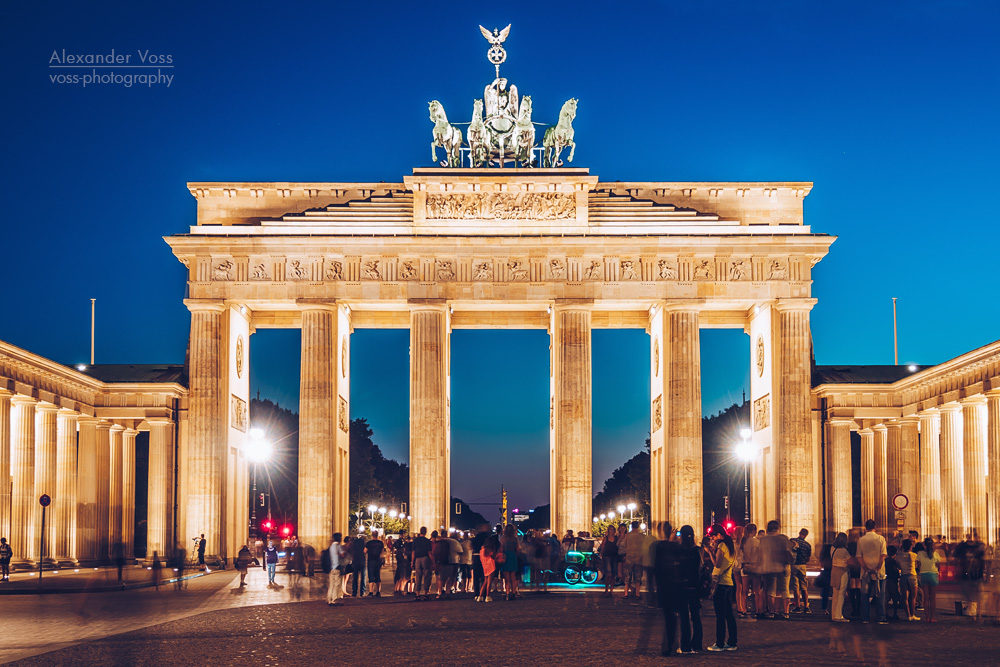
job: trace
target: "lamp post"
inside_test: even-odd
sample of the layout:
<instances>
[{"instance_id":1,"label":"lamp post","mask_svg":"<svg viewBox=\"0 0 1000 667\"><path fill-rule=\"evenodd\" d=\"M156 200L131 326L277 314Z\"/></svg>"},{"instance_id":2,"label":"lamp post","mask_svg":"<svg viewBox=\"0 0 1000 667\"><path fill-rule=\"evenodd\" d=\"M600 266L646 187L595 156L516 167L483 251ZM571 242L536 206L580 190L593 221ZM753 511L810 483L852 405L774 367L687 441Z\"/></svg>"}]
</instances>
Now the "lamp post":
<instances>
[{"instance_id":1,"label":"lamp post","mask_svg":"<svg viewBox=\"0 0 1000 667\"><path fill-rule=\"evenodd\" d=\"M745 524L750 521L749 502L748 471L748 464L754 457L754 447L751 440L752 430L745 428L740 431L741 440L736 446L736 456L743 461L745 485Z\"/></svg>"},{"instance_id":2,"label":"lamp post","mask_svg":"<svg viewBox=\"0 0 1000 667\"><path fill-rule=\"evenodd\" d=\"M248 458L253 464L252 493L253 498L249 530L251 538L252 537L256 524L257 488L256 486L257 470L258 463L266 461L272 453L272 446L266 439L264 429L256 428L251 428L249 432L249 436L245 451ZM270 506L268 509L270 514Z\"/></svg>"},{"instance_id":3,"label":"lamp post","mask_svg":"<svg viewBox=\"0 0 1000 667\"><path fill-rule=\"evenodd\" d=\"M630 523L634 518L634 512L638 505L634 502L629 502L627 505L627 509L629 510L630 518Z\"/></svg>"}]
</instances>

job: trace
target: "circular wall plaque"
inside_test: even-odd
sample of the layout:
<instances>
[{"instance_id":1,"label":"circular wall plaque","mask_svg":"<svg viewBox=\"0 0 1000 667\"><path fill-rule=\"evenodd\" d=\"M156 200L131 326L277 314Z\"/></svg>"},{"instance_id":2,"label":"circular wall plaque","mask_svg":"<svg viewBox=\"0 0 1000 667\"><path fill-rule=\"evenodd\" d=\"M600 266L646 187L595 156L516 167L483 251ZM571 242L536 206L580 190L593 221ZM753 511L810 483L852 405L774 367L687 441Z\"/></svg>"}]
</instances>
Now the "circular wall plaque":
<instances>
[{"instance_id":1,"label":"circular wall plaque","mask_svg":"<svg viewBox=\"0 0 1000 667\"><path fill-rule=\"evenodd\" d=\"M243 339L241 335L238 337L236 345L235 358L237 377L241 379L244 360L244 354Z\"/></svg>"},{"instance_id":2,"label":"circular wall plaque","mask_svg":"<svg viewBox=\"0 0 1000 667\"><path fill-rule=\"evenodd\" d=\"M763 375L765 364L765 345L762 336L759 335L757 340L756 351L756 365L758 374L761 378Z\"/></svg>"}]
</instances>

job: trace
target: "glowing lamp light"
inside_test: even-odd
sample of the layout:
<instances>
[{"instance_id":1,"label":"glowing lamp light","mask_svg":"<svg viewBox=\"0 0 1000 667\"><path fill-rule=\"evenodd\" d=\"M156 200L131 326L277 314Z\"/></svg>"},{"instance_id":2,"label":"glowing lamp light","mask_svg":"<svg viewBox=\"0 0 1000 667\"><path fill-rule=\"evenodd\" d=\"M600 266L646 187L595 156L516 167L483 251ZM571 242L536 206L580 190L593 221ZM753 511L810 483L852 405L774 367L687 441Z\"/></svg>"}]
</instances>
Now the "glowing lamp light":
<instances>
[{"instance_id":1,"label":"glowing lamp light","mask_svg":"<svg viewBox=\"0 0 1000 667\"><path fill-rule=\"evenodd\" d=\"M266 461L270 456L272 452L272 446L265 438L265 433L263 429L257 428L251 428L249 432L249 438L244 450L247 456L252 462L257 463Z\"/></svg>"},{"instance_id":2,"label":"glowing lamp light","mask_svg":"<svg viewBox=\"0 0 1000 667\"><path fill-rule=\"evenodd\" d=\"M607 514L608 518L612 520L614 519L616 515L614 511L612 511Z\"/></svg>"},{"instance_id":3,"label":"glowing lamp light","mask_svg":"<svg viewBox=\"0 0 1000 667\"><path fill-rule=\"evenodd\" d=\"M913 364L911 364L907 367L909 372L916 372L918 369L917 365Z\"/></svg>"},{"instance_id":4,"label":"glowing lamp light","mask_svg":"<svg viewBox=\"0 0 1000 667\"><path fill-rule=\"evenodd\" d=\"M373 505L369 505L367 509L370 514L374 514L377 510L378 509L376 505L372 504Z\"/></svg>"},{"instance_id":5,"label":"glowing lamp light","mask_svg":"<svg viewBox=\"0 0 1000 667\"><path fill-rule=\"evenodd\" d=\"M640 524L640 529L643 530L643 531L647 529L647 524L644 522Z\"/></svg>"},{"instance_id":6,"label":"glowing lamp light","mask_svg":"<svg viewBox=\"0 0 1000 667\"><path fill-rule=\"evenodd\" d=\"M620 505L616 507L619 514L623 514L626 510L628 508L624 505Z\"/></svg>"},{"instance_id":7,"label":"glowing lamp light","mask_svg":"<svg viewBox=\"0 0 1000 667\"><path fill-rule=\"evenodd\" d=\"M737 458L743 461L751 461L754 457L755 453L754 446L749 440L744 440L736 444L735 451Z\"/></svg>"},{"instance_id":8,"label":"glowing lamp light","mask_svg":"<svg viewBox=\"0 0 1000 667\"><path fill-rule=\"evenodd\" d=\"M87 369L87 365L83 364L78 364L75 368L79 371L84 371Z\"/></svg>"},{"instance_id":9,"label":"glowing lamp light","mask_svg":"<svg viewBox=\"0 0 1000 667\"><path fill-rule=\"evenodd\" d=\"M627 504L627 509L631 511L634 511L637 507L636 503L632 502L631 502Z\"/></svg>"},{"instance_id":10,"label":"glowing lamp light","mask_svg":"<svg viewBox=\"0 0 1000 667\"><path fill-rule=\"evenodd\" d=\"M600 516L600 520L603 521L607 518L607 514L603 513Z\"/></svg>"},{"instance_id":11,"label":"glowing lamp light","mask_svg":"<svg viewBox=\"0 0 1000 667\"><path fill-rule=\"evenodd\" d=\"M594 518L593 516L593 521L594 523L598 523L599 522L599 518L595 516Z\"/></svg>"},{"instance_id":12,"label":"glowing lamp light","mask_svg":"<svg viewBox=\"0 0 1000 667\"><path fill-rule=\"evenodd\" d=\"M384 507L380 507L378 510L378 512L384 515L386 512L388 510Z\"/></svg>"},{"instance_id":13,"label":"glowing lamp light","mask_svg":"<svg viewBox=\"0 0 1000 667\"><path fill-rule=\"evenodd\" d=\"M391 518L395 518L399 515L398 514L397 510L394 509L389 511L389 515Z\"/></svg>"},{"instance_id":14,"label":"glowing lamp light","mask_svg":"<svg viewBox=\"0 0 1000 667\"><path fill-rule=\"evenodd\" d=\"M290 527L286 525L286 526L282 527L281 531L283 536L287 537L291 532L291 528Z\"/></svg>"}]
</instances>

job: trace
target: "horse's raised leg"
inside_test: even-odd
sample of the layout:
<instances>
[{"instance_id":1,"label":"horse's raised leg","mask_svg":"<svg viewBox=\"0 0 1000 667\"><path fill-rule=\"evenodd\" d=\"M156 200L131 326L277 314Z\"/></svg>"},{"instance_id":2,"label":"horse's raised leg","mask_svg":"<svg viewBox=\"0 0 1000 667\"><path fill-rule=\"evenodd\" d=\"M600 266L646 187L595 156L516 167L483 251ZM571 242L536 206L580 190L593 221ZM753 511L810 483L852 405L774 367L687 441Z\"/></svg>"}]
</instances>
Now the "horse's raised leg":
<instances>
[{"instance_id":1,"label":"horse's raised leg","mask_svg":"<svg viewBox=\"0 0 1000 667\"><path fill-rule=\"evenodd\" d=\"M569 163L573 161L573 159L575 151L575 143L573 140L569 140L568 144L570 147L570 153L567 159Z\"/></svg>"}]
</instances>

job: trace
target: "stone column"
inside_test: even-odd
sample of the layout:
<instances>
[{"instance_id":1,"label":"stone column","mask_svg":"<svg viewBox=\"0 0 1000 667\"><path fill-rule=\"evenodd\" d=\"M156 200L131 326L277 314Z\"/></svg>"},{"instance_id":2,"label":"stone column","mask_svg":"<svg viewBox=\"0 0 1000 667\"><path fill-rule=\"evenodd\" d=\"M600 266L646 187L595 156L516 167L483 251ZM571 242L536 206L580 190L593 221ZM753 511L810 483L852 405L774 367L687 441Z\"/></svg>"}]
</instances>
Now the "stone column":
<instances>
[{"instance_id":1,"label":"stone column","mask_svg":"<svg viewBox=\"0 0 1000 667\"><path fill-rule=\"evenodd\" d=\"M123 471L123 435L124 427L116 424L111 426L110 433L110 485L109 508L109 530L111 550L107 555L113 558L122 543Z\"/></svg>"},{"instance_id":2,"label":"stone column","mask_svg":"<svg viewBox=\"0 0 1000 667\"><path fill-rule=\"evenodd\" d=\"M875 504L875 435L872 429L863 429L859 432L861 439L860 453L861 507L861 522L862 526L869 519L877 520L877 512Z\"/></svg>"},{"instance_id":3,"label":"stone column","mask_svg":"<svg viewBox=\"0 0 1000 667\"><path fill-rule=\"evenodd\" d=\"M909 502L905 516L904 531L919 530L921 526L921 514L919 440L919 420L915 417L905 417L901 422L900 433L899 492L907 497Z\"/></svg>"},{"instance_id":4,"label":"stone column","mask_svg":"<svg viewBox=\"0 0 1000 667\"><path fill-rule=\"evenodd\" d=\"M450 496L449 463L450 424L449 413L449 308L443 304L412 304L410 309L410 501L411 529L415 532L426 526L429 532L448 525Z\"/></svg>"},{"instance_id":5,"label":"stone column","mask_svg":"<svg viewBox=\"0 0 1000 667\"><path fill-rule=\"evenodd\" d=\"M228 398L223 391L227 377L223 370L224 329L223 317L226 307L220 302L203 302L188 300L186 304L191 312L191 329L189 343L189 383L187 456L184 461L186 497L181 499L184 504L178 510L186 512L185 528L190 535L180 536L183 540L204 533L207 540L207 553L209 557L223 553L222 512L224 490L223 473L227 455L227 415Z\"/></svg>"},{"instance_id":6,"label":"stone column","mask_svg":"<svg viewBox=\"0 0 1000 667\"><path fill-rule=\"evenodd\" d=\"M19 567L33 566L33 555L37 550L34 516L37 499L35 494L35 408L37 401L29 396L16 395L11 398L11 442L13 479L12 484L12 516L9 542L14 552L12 564Z\"/></svg>"},{"instance_id":7,"label":"stone column","mask_svg":"<svg viewBox=\"0 0 1000 667\"><path fill-rule=\"evenodd\" d=\"M68 565L76 562L76 535L78 506L77 491L78 474L77 465L77 423L78 413L73 410L60 409L57 416L56 487L56 495L52 506L54 510L53 517L56 531L54 557L59 563Z\"/></svg>"},{"instance_id":8,"label":"stone column","mask_svg":"<svg viewBox=\"0 0 1000 667\"><path fill-rule=\"evenodd\" d=\"M557 304L553 309L551 325L552 345L552 391L553 421L551 455L550 521L554 532L560 536L567 530L587 530L592 522L592 376L591 313L589 305Z\"/></svg>"},{"instance_id":9,"label":"stone column","mask_svg":"<svg viewBox=\"0 0 1000 667\"><path fill-rule=\"evenodd\" d=\"M52 505L46 509L46 522L44 540L44 554L38 553L42 548L39 533L41 522L42 508L37 499L43 494L49 495L54 506L58 497L56 481L57 445L57 406L47 403L40 402L36 405L35 444L35 506L34 510L35 538L31 552L36 563L40 557L47 563L53 563L55 554L55 511Z\"/></svg>"},{"instance_id":10,"label":"stone column","mask_svg":"<svg viewBox=\"0 0 1000 667\"><path fill-rule=\"evenodd\" d=\"M126 562L135 559L135 541L134 536L135 513L135 476L136 438L138 431L128 427L123 433L122 450L122 540Z\"/></svg>"},{"instance_id":11,"label":"stone column","mask_svg":"<svg viewBox=\"0 0 1000 667\"><path fill-rule=\"evenodd\" d=\"M941 485L942 533L947 541L953 542L964 538L965 518L964 489L964 462L961 406L956 403L950 403L940 407L940 469Z\"/></svg>"},{"instance_id":12,"label":"stone column","mask_svg":"<svg viewBox=\"0 0 1000 667\"><path fill-rule=\"evenodd\" d=\"M147 542L146 559L151 560L155 551L161 562L168 557L174 547L173 524L174 461L174 423L168 418L154 418L146 420L150 425L147 508Z\"/></svg>"},{"instance_id":13,"label":"stone column","mask_svg":"<svg viewBox=\"0 0 1000 667\"><path fill-rule=\"evenodd\" d=\"M79 431L77 486L78 501L76 523L76 558L81 564L90 565L99 560L97 520L98 487L97 476L97 428L99 421L96 417L82 416L77 419Z\"/></svg>"},{"instance_id":14,"label":"stone column","mask_svg":"<svg viewBox=\"0 0 1000 667\"><path fill-rule=\"evenodd\" d=\"M900 492L901 448L901 422L893 420L886 423L886 467L887 499L891 500L894 495ZM894 510L890 502L888 506L889 516L889 527L892 528L896 526Z\"/></svg>"},{"instance_id":15,"label":"stone column","mask_svg":"<svg viewBox=\"0 0 1000 667\"><path fill-rule=\"evenodd\" d=\"M110 422L99 421L96 426L95 467L96 492L95 515L96 545L96 559L100 562L106 562L111 552L112 543L110 530L111 520L110 504L111 490L111 438L110 431L112 426Z\"/></svg>"},{"instance_id":16,"label":"stone column","mask_svg":"<svg viewBox=\"0 0 1000 667\"><path fill-rule=\"evenodd\" d=\"M332 304L323 306L310 306L302 311L301 346L301 377L299 417L298 527L300 541L322 548L329 544L333 522L334 488L333 468L336 445L337 414L336 375L337 306Z\"/></svg>"},{"instance_id":17,"label":"stone column","mask_svg":"<svg viewBox=\"0 0 1000 667\"><path fill-rule=\"evenodd\" d=\"M920 494L921 498L920 509L920 534L923 537L942 534L940 455L940 421L939 412L935 407L919 413L920 435Z\"/></svg>"},{"instance_id":18,"label":"stone column","mask_svg":"<svg viewBox=\"0 0 1000 667\"><path fill-rule=\"evenodd\" d=\"M872 427L875 434L874 447L874 497L875 517L866 517L865 520L871 518L875 520L878 532L885 535L889 524L889 502L887 484L887 450L888 430L886 426L880 424Z\"/></svg>"},{"instance_id":19,"label":"stone column","mask_svg":"<svg viewBox=\"0 0 1000 667\"><path fill-rule=\"evenodd\" d=\"M828 520L827 533L847 532L853 524L852 462L850 436L852 420L832 418L827 425L827 492ZM862 459L862 469L865 464Z\"/></svg>"},{"instance_id":20,"label":"stone column","mask_svg":"<svg viewBox=\"0 0 1000 667\"><path fill-rule=\"evenodd\" d=\"M11 523L11 400L13 393L0 388L0 532L6 532Z\"/></svg>"},{"instance_id":21,"label":"stone column","mask_svg":"<svg viewBox=\"0 0 1000 667\"><path fill-rule=\"evenodd\" d=\"M815 504L815 482L813 474L813 443L811 413L811 351L810 312L815 299L796 299L787 301L780 300L775 304L772 325L776 375L775 421L778 428L776 436L779 513L781 526L789 534L795 534L802 528L808 529L813 536L817 534L817 514Z\"/></svg>"},{"instance_id":22,"label":"stone column","mask_svg":"<svg viewBox=\"0 0 1000 667\"><path fill-rule=\"evenodd\" d=\"M702 448L702 415L700 361L700 307L683 304L668 304L664 308L664 348L665 413L668 504L667 518L677 526L685 525L700 526L704 523Z\"/></svg>"},{"instance_id":23,"label":"stone column","mask_svg":"<svg viewBox=\"0 0 1000 667\"><path fill-rule=\"evenodd\" d=\"M986 540L993 545L995 555L1000 547L1000 389L986 392L987 404L987 449L988 453L987 468L988 473L987 486L989 525L988 534Z\"/></svg>"},{"instance_id":24,"label":"stone column","mask_svg":"<svg viewBox=\"0 0 1000 667\"><path fill-rule=\"evenodd\" d=\"M987 472L986 407L987 401L985 396L979 395L962 400L963 429L964 495L966 512L965 533L974 533L981 539L985 538L987 531L987 519L986 476Z\"/></svg>"}]
</instances>

